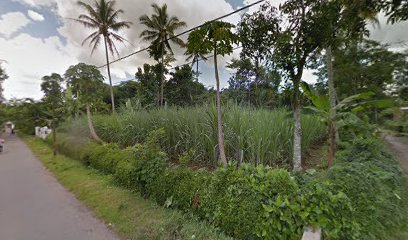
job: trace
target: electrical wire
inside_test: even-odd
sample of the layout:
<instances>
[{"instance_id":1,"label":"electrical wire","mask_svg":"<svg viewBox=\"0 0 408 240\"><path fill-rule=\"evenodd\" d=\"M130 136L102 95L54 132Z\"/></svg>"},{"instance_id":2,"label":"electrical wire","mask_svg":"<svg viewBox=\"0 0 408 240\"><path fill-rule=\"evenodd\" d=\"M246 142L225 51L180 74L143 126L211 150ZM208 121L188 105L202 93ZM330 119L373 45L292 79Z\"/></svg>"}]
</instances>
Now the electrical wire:
<instances>
[{"instance_id":1,"label":"electrical wire","mask_svg":"<svg viewBox=\"0 0 408 240\"><path fill-rule=\"evenodd\" d=\"M171 40L175 38L177 38L183 35L193 31L216 21L223 19L232 15L240 12L265 1L266 0L259 0L255 2L238 9L229 13L206 22L195 27L189 29L171 37L166 40ZM108 63L111 64L121 61L139 53L146 51L151 47L149 46L150 47L146 47L134 52L127 55L119 58ZM100 66L97 68L102 68L107 66L109 64L105 64L105 65ZM159 42L163 44L164 41Z\"/></svg>"}]
</instances>

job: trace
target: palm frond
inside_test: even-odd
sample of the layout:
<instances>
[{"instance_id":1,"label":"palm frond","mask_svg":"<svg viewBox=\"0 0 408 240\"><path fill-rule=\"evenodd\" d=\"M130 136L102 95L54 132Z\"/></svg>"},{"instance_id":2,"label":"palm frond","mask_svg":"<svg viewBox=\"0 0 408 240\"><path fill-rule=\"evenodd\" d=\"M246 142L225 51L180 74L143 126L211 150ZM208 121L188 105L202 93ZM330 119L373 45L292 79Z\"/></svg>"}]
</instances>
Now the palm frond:
<instances>
[{"instance_id":1,"label":"palm frond","mask_svg":"<svg viewBox=\"0 0 408 240\"><path fill-rule=\"evenodd\" d=\"M98 20L84 14L80 14L82 15L79 15L78 20L81 20L86 21L92 23L96 26L98 26L101 24L97 21Z\"/></svg>"},{"instance_id":2,"label":"palm frond","mask_svg":"<svg viewBox=\"0 0 408 240\"><path fill-rule=\"evenodd\" d=\"M117 10L110 15L109 16L107 20L108 23L115 23L118 18L119 18L119 14L121 14L125 12L121 9L120 9L118 10Z\"/></svg>"},{"instance_id":3,"label":"palm frond","mask_svg":"<svg viewBox=\"0 0 408 240\"><path fill-rule=\"evenodd\" d=\"M70 19L76 22L81 23L84 27L93 29L98 28L98 26L94 26L96 25L91 22L85 21L86 20L74 19Z\"/></svg>"},{"instance_id":4,"label":"palm frond","mask_svg":"<svg viewBox=\"0 0 408 240\"><path fill-rule=\"evenodd\" d=\"M93 55L93 54L98 46L99 46L101 38L101 35L99 34L93 38L90 42L90 45L94 44L93 45L93 47L91 51L91 55Z\"/></svg>"},{"instance_id":5,"label":"palm frond","mask_svg":"<svg viewBox=\"0 0 408 240\"><path fill-rule=\"evenodd\" d=\"M115 44L114 43L111 38L106 38L106 43L107 41L108 48L112 55L115 55L115 52L118 57L119 55L119 53L117 49Z\"/></svg>"},{"instance_id":6,"label":"palm frond","mask_svg":"<svg viewBox=\"0 0 408 240\"><path fill-rule=\"evenodd\" d=\"M95 31L82 41L81 45L83 46L88 40L95 38L95 36L99 36L99 31ZM91 43L90 44L91 46Z\"/></svg>"},{"instance_id":7,"label":"palm frond","mask_svg":"<svg viewBox=\"0 0 408 240\"><path fill-rule=\"evenodd\" d=\"M130 28L131 22L123 21L121 22L116 22L110 25L109 26L111 30L112 28L112 30L117 32L118 31L126 28Z\"/></svg>"},{"instance_id":8,"label":"palm frond","mask_svg":"<svg viewBox=\"0 0 408 240\"><path fill-rule=\"evenodd\" d=\"M96 7L95 9L90 5L81 1L78 1L77 4L78 5L86 10L89 14L91 16L95 19L99 19L97 20L101 21L100 17L97 12L96 9L99 9L97 8L97 4L95 5ZM95 1L96 3L98 2L96 1Z\"/></svg>"}]
</instances>

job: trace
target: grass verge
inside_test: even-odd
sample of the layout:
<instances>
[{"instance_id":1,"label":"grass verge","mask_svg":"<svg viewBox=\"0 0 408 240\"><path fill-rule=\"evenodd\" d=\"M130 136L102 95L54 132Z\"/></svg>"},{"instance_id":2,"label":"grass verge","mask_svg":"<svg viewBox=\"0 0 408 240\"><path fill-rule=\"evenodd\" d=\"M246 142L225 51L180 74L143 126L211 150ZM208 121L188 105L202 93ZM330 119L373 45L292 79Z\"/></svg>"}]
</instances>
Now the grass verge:
<instances>
[{"instance_id":1,"label":"grass verge","mask_svg":"<svg viewBox=\"0 0 408 240\"><path fill-rule=\"evenodd\" d=\"M62 185L75 194L75 196L93 211L96 217L101 219L118 234L121 239L229 239L219 233L211 227L204 223L183 215L177 211L163 208L151 202L140 197L138 193L129 191L115 185L112 180L111 176L103 175L92 169L86 167L76 160L60 155L54 158L52 155L52 149L42 141L33 137L26 136L22 136L22 138L47 168L51 172L52 172Z\"/></svg>"}]
</instances>

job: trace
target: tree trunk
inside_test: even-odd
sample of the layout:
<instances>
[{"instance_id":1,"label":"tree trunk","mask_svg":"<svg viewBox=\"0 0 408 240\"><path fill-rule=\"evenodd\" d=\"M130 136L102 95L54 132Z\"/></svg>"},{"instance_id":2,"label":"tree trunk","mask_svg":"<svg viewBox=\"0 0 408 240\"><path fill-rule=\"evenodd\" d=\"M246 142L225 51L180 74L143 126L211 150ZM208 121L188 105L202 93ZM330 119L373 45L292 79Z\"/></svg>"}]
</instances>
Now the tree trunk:
<instances>
[{"instance_id":1,"label":"tree trunk","mask_svg":"<svg viewBox=\"0 0 408 240\"><path fill-rule=\"evenodd\" d=\"M164 42L162 45L162 50L161 48L162 52L161 56L162 70L161 82L160 91L160 107L163 107L164 105L164 80L165 76L163 75L165 74L164 67L165 69L164 62Z\"/></svg>"},{"instance_id":2,"label":"tree trunk","mask_svg":"<svg viewBox=\"0 0 408 240\"><path fill-rule=\"evenodd\" d=\"M215 69L216 85L216 98L217 116L218 136L218 143L220 156L220 160L224 166L225 167L228 165L224 146L224 137L222 125L222 117L221 102L220 87L220 83L218 71L217 52L217 48L215 45L214 52L214 65Z\"/></svg>"},{"instance_id":3,"label":"tree trunk","mask_svg":"<svg viewBox=\"0 0 408 240\"><path fill-rule=\"evenodd\" d=\"M197 56L196 63L196 80L198 83L199 77L199 59Z\"/></svg>"},{"instance_id":4,"label":"tree trunk","mask_svg":"<svg viewBox=\"0 0 408 240\"><path fill-rule=\"evenodd\" d=\"M300 103L299 96L299 89L300 79L298 79L294 81L293 107L294 115L294 133L293 154L293 169L296 173L296 171L301 171L302 169L301 154L301 136L302 138L301 121Z\"/></svg>"},{"instance_id":5,"label":"tree trunk","mask_svg":"<svg viewBox=\"0 0 408 240\"><path fill-rule=\"evenodd\" d=\"M55 157L57 155L58 147L57 142L56 125L55 120L53 120L52 123L52 135L53 151L53 156Z\"/></svg>"},{"instance_id":6,"label":"tree trunk","mask_svg":"<svg viewBox=\"0 0 408 240\"><path fill-rule=\"evenodd\" d=\"M113 87L111 77L110 68L109 57L107 43L106 36L104 36L105 50L107 64L108 78L109 78L110 90L111 98L112 112L115 113L115 102L114 98Z\"/></svg>"},{"instance_id":7,"label":"tree trunk","mask_svg":"<svg viewBox=\"0 0 408 240\"><path fill-rule=\"evenodd\" d=\"M332 54L332 50L330 45L326 50L326 61L328 77L329 98L330 100L330 108L328 126L329 147L328 152L328 165L329 169L333 165L335 157L336 147L336 124L335 126L336 120L336 95L334 83L333 73Z\"/></svg>"},{"instance_id":8,"label":"tree trunk","mask_svg":"<svg viewBox=\"0 0 408 240\"><path fill-rule=\"evenodd\" d=\"M91 113L89 104L87 102L86 107L86 109L88 125L90 132L91 138L97 142L99 143L103 143L103 142L99 137L96 132L94 128L91 116Z\"/></svg>"},{"instance_id":9,"label":"tree trunk","mask_svg":"<svg viewBox=\"0 0 408 240\"><path fill-rule=\"evenodd\" d=\"M260 75L259 72L259 61L260 60L256 59L255 64L255 95L254 93L255 100L254 104L255 106L259 106L259 101L258 97L259 91L258 87Z\"/></svg>"}]
</instances>

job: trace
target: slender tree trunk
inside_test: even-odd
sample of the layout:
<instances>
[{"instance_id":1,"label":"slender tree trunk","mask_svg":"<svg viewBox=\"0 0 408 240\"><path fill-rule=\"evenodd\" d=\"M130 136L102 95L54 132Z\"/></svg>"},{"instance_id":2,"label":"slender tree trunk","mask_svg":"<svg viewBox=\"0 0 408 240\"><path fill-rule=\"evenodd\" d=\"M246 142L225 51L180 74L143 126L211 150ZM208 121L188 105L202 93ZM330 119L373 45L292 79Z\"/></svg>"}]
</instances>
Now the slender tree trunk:
<instances>
[{"instance_id":1,"label":"slender tree trunk","mask_svg":"<svg viewBox=\"0 0 408 240\"><path fill-rule=\"evenodd\" d=\"M162 45L162 50L161 48L162 52L161 56L162 70L161 82L160 91L160 106L163 107L164 105L164 80L165 76L163 75L165 74L164 67L165 69L164 64L164 42Z\"/></svg>"},{"instance_id":2,"label":"slender tree trunk","mask_svg":"<svg viewBox=\"0 0 408 240\"><path fill-rule=\"evenodd\" d=\"M328 153L328 168L332 167L334 162L336 149L336 124L335 126L336 120L336 95L334 83L333 73L332 54L332 50L330 45L326 50L326 61L328 77L328 85L329 91L330 107L328 127L329 146Z\"/></svg>"},{"instance_id":3,"label":"slender tree trunk","mask_svg":"<svg viewBox=\"0 0 408 240\"><path fill-rule=\"evenodd\" d=\"M217 48L215 45L214 52L214 65L215 69L216 85L216 96L217 116L218 136L218 143L219 147L220 159L225 168L228 165L224 146L224 135L222 125L222 115L221 102L220 87L220 83L218 71L217 52Z\"/></svg>"},{"instance_id":4,"label":"slender tree trunk","mask_svg":"<svg viewBox=\"0 0 408 240\"><path fill-rule=\"evenodd\" d=\"M301 171L302 169L301 154L301 141L302 135L301 122L301 118L299 93L299 89L300 79L296 79L294 82L293 106L294 118L294 133L293 154L293 170L296 171Z\"/></svg>"},{"instance_id":5,"label":"slender tree trunk","mask_svg":"<svg viewBox=\"0 0 408 240\"><path fill-rule=\"evenodd\" d=\"M89 104L87 102L86 107L86 109L88 125L90 132L91 138L97 142L99 143L103 143L103 142L99 137L96 132L94 128L91 116L91 113Z\"/></svg>"},{"instance_id":6,"label":"slender tree trunk","mask_svg":"<svg viewBox=\"0 0 408 240\"><path fill-rule=\"evenodd\" d=\"M255 64L255 95L254 93L255 97L255 106L258 106L259 104L258 93L259 95L258 83L259 85L259 61L260 60L256 59Z\"/></svg>"},{"instance_id":7,"label":"slender tree trunk","mask_svg":"<svg viewBox=\"0 0 408 240\"><path fill-rule=\"evenodd\" d=\"M113 88L111 77L110 66L109 60L109 56L107 44L106 36L104 36L105 52L106 56L107 66L108 75L110 86L111 102L112 108L112 112L115 113L115 104Z\"/></svg>"},{"instance_id":8,"label":"slender tree trunk","mask_svg":"<svg viewBox=\"0 0 408 240\"><path fill-rule=\"evenodd\" d=\"M196 61L196 80L198 83L199 77L199 58L197 58Z\"/></svg>"},{"instance_id":9,"label":"slender tree trunk","mask_svg":"<svg viewBox=\"0 0 408 240\"><path fill-rule=\"evenodd\" d=\"M53 156L55 157L57 155L58 147L57 142L56 125L55 120L53 120L52 123L52 134L53 150Z\"/></svg>"}]
</instances>

